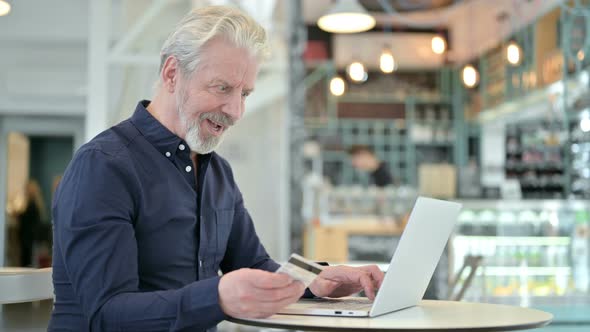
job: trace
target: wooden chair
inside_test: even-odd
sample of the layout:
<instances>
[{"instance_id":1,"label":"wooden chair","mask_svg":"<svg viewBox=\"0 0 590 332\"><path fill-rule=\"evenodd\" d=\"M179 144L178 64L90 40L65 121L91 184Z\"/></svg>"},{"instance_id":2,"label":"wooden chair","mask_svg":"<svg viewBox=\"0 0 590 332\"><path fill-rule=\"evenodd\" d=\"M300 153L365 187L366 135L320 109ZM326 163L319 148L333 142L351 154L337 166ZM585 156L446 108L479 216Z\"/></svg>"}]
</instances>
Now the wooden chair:
<instances>
[{"instance_id":1,"label":"wooden chair","mask_svg":"<svg viewBox=\"0 0 590 332\"><path fill-rule=\"evenodd\" d=\"M463 297L470 286L475 276L478 269L482 264L483 260L483 256L479 256L467 255L465 257L463 265L454 277L450 284L448 294L448 300L456 301L460 301ZM469 273L466 278L464 282L460 286L459 290L455 295L455 290L461 281L461 277L467 268L469 268Z\"/></svg>"}]
</instances>

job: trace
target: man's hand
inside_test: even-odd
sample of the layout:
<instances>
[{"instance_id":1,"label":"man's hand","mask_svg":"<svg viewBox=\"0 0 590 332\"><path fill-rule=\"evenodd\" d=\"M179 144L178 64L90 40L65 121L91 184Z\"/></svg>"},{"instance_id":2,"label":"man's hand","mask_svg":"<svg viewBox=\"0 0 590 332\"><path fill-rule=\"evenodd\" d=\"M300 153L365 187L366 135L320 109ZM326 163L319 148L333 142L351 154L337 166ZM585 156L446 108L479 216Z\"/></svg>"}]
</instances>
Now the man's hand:
<instances>
[{"instance_id":1,"label":"man's hand","mask_svg":"<svg viewBox=\"0 0 590 332\"><path fill-rule=\"evenodd\" d=\"M372 300L375 298L375 290L381 286L384 276L383 272L375 265L369 265L356 268L345 266L331 266L325 267L322 271L309 287L313 294L320 297L336 297L349 296L362 290L364 290L368 298Z\"/></svg>"},{"instance_id":2,"label":"man's hand","mask_svg":"<svg viewBox=\"0 0 590 332\"><path fill-rule=\"evenodd\" d=\"M274 314L284 307L297 301L303 294L305 290L305 286L301 282L294 280L289 276L285 274L273 273L261 270L253 269L240 269L224 275L220 280L218 288L221 309L228 315L237 318L264 318Z\"/></svg>"}]
</instances>

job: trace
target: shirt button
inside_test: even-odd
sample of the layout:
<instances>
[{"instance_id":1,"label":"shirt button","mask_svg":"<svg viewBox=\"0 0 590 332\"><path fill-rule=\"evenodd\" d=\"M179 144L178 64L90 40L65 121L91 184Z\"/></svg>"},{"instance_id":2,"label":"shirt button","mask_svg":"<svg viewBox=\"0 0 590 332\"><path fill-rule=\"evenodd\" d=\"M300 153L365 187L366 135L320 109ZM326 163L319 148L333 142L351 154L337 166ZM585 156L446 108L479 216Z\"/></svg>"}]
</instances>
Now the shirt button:
<instances>
[{"instance_id":1,"label":"shirt button","mask_svg":"<svg viewBox=\"0 0 590 332\"><path fill-rule=\"evenodd\" d=\"M179 147L180 150L183 151L185 150L185 145L184 144L180 144Z\"/></svg>"},{"instance_id":2,"label":"shirt button","mask_svg":"<svg viewBox=\"0 0 590 332\"><path fill-rule=\"evenodd\" d=\"M192 167L190 166L186 166L185 170L186 170L187 173L191 171L192 169Z\"/></svg>"},{"instance_id":3,"label":"shirt button","mask_svg":"<svg viewBox=\"0 0 590 332\"><path fill-rule=\"evenodd\" d=\"M167 152L165 153L166 157L170 157L171 155L171 153L169 152Z\"/></svg>"}]
</instances>

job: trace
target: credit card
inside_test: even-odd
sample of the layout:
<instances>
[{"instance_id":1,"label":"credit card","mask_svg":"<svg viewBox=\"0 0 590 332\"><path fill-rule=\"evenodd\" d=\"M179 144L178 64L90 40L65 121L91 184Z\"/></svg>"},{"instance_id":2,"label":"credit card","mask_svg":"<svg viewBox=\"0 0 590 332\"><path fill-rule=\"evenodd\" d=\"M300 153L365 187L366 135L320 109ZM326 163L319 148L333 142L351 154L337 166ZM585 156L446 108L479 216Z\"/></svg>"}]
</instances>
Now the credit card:
<instances>
[{"instance_id":1,"label":"credit card","mask_svg":"<svg viewBox=\"0 0 590 332\"><path fill-rule=\"evenodd\" d=\"M301 256L296 254L291 254L289 260L278 269L275 273L283 273L287 274L293 278L293 279L298 280L305 284L307 288L322 270L323 268L318 264L309 260L308 260Z\"/></svg>"}]
</instances>

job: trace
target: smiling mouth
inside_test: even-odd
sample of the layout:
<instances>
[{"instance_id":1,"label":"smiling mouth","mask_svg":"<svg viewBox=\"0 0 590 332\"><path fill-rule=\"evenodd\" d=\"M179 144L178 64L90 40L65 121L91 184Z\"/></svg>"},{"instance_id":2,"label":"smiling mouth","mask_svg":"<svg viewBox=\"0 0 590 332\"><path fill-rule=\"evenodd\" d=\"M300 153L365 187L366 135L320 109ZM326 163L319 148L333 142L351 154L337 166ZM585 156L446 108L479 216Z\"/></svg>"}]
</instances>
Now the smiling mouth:
<instances>
[{"instance_id":1,"label":"smiling mouth","mask_svg":"<svg viewBox=\"0 0 590 332\"><path fill-rule=\"evenodd\" d=\"M213 134L221 134L224 130L226 128L222 125L216 122L209 119L206 120L206 121Z\"/></svg>"}]
</instances>

